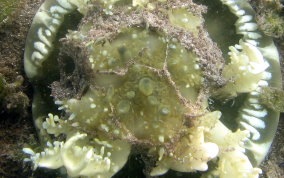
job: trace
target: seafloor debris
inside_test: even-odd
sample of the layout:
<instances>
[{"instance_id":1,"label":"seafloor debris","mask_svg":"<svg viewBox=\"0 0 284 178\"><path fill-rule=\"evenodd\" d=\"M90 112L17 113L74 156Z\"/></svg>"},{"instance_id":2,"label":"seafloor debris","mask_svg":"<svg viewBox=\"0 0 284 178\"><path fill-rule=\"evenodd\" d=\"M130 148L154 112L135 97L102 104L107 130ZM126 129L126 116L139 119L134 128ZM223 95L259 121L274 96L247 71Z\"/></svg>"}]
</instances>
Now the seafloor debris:
<instances>
[{"instance_id":1,"label":"seafloor debris","mask_svg":"<svg viewBox=\"0 0 284 178\"><path fill-rule=\"evenodd\" d=\"M254 6L256 10L256 20L259 26L259 27L265 34L274 38L283 38L284 34L284 16L283 11L284 9L283 0L281 4L280 0L261 0L257 1L251 1L251 2Z\"/></svg>"}]
</instances>

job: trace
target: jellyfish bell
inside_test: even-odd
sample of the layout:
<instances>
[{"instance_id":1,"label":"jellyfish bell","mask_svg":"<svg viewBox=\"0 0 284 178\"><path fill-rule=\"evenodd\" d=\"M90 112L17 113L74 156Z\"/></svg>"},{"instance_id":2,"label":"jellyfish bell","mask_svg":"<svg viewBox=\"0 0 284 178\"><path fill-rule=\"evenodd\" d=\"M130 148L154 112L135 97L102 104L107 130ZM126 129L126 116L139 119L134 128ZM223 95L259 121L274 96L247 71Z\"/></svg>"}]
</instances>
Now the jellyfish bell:
<instances>
[{"instance_id":1,"label":"jellyfish bell","mask_svg":"<svg viewBox=\"0 0 284 178\"><path fill-rule=\"evenodd\" d=\"M206 174L224 177L257 177L262 171L257 167L266 155L275 134L279 113L269 110L258 101L262 86L270 86L277 87L281 86L278 53L271 39L258 31L254 18L254 12L248 3L240 0L226 0L218 1L226 11L220 10L209 2L198 1L194 2L181 0L177 1L120 1L54 0L44 2L35 16L27 40L25 52L25 70L34 87L33 116L41 141L48 144L42 153L35 153L31 148L24 148L24 152L31 156L26 161L32 161L36 167L44 167L52 169L64 167L69 176L94 176L111 177L124 167L133 149L151 159L152 167L148 174L152 176L162 175L171 170L182 172L210 171ZM230 25L218 20L219 16L210 16L210 8L216 8L222 13L226 12L235 19L236 30L231 30ZM227 102L222 103L221 100L236 100L233 107ZM214 171L208 165L209 161L215 165ZM221 26L211 25L214 20ZM208 10L208 16L204 18L206 10Z\"/></svg>"}]
</instances>

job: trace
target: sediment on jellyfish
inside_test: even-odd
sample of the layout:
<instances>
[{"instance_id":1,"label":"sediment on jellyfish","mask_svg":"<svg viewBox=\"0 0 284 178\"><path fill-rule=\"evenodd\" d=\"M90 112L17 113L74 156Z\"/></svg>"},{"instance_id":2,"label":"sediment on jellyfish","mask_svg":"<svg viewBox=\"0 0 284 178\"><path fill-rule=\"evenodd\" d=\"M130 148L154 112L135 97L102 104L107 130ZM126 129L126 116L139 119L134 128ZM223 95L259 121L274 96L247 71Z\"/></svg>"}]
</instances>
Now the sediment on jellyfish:
<instances>
[{"instance_id":1,"label":"sediment on jellyfish","mask_svg":"<svg viewBox=\"0 0 284 178\"><path fill-rule=\"evenodd\" d=\"M271 134L274 130L266 132L267 128L272 128L277 123L266 120L268 115L276 120L277 114L264 108L257 100L261 86L277 80L278 73L271 73L272 64L276 67L276 54L267 55L267 49L275 50L273 44L264 47L264 42L271 42L257 30L253 18L253 12L248 4L237 1L222 1L237 18L236 31L241 37L240 43L229 47L229 55L222 55L222 51L214 41L214 35L205 32L203 15L206 11L205 6L182 0L181 1L153 2L135 1L131 3L122 1L115 2L105 1L88 4L88 10L77 29L69 32L59 41L60 51L57 57L60 79L52 83L52 95L59 111L58 115L48 114L47 118L42 115L47 111L41 111L42 96L45 91L41 91L40 81L34 80L37 93L34 102L34 112L42 117L35 117L37 126L45 140L51 140L43 152L37 153L27 147L23 151L31 155L26 161L32 161L36 167L44 167L54 169L61 167L66 168L68 176L96 176L111 177L124 167L129 156L135 153L143 154L148 174L154 176L166 174L170 170L184 172L207 171L209 160L216 168L207 175L253 177L257 177L262 171L254 166L263 159L272 140ZM41 79L42 73L36 71L42 68L35 63L36 70L29 68L29 64L25 64L28 77ZM41 43L36 43L34 52L47 53ZM270 140L263 145L259 140L266 137ZM241 126L232 126L228 123L232 120ZM230 103L234 99L238 101L233 108ZM59 1L62 7L66 6L67 1ZM211 103L213 97L220 106ZM248 153L245 148L251 151L252 155L248 159ZM50 65L48 57L45 63ZM239 113L239 120L234 118ZM32 71L35 77L29 76ZM73 3L75 8L79 4ZM122 151L118 155L117 150Z\"/></svg>"}]
</instances>

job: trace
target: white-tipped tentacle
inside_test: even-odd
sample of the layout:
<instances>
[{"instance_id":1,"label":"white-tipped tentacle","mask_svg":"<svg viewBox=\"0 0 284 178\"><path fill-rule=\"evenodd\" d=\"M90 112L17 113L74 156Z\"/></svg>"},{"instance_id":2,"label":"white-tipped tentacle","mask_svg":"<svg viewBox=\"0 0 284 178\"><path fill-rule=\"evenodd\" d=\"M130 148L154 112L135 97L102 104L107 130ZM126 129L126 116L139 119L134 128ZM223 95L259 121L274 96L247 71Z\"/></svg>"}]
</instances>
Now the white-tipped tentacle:
<instances>
[{"instance_id":1,"label":"white-tipped tentacle","mask_svg":"<svg viewBox=\"0 0 284 178\"><path fill-rule=\"evenodd\" d=\"M273 54L278 52L271 39L266 38L260 31L259 33L256 22L254 18L254 12L250 5L246 2L239 0L220 0L230 8L231 12L235 14L239 18L236 22L236 27L237 33L243 35L242 40L256 47L263 54L263 59L267 65L264 71L256 66L255 69L256 73L263 72L263 77L257 84L256 89L249 94L242 107L239 112L239 123L241 128L251 131L251 139L245 147L253 153L254 157L254 161L258 164L263 160L268 151L270 145L272 141L273 137L268 141L266 141L264 145L261 140L269 135L274 135L276 130L268 130L268 128L276 128L278 118L276 119L271 119L272 115L275 115L272 111L264 109L265 107L260 104L259 97L261 90L261 86L270 86L274 83L281 83L279 75L280 75L280 69L275 69L273 73L269 70L271 66L270 65L275 62L279 63L279 59L278 56ZM259 47L265 40L269 45L263 49ZM273 117L278 117L280 114L276 114L277 115ZM270 81L277 81L278 82L272 82ZM278 87L278 85L274 85Z\"/></svg>"},{"instance_id":2,"label":"white-tipped tentacle","mask_svg":"<svg viewBox=\"0 0 284 178\"><path fill-rule=\"evenodd\" d=\"M53 43L59 29L61 25L64 21L64 16L69 13L73 12L77 7L68 0L52 0L48 1L45 1L41 6L35 16L30 30L27 38L24 59L24 63L25 71L27 75L31 80L38 76L42 69L42 63L47 60L53 50Z\"/></svg>"}]
</instances>

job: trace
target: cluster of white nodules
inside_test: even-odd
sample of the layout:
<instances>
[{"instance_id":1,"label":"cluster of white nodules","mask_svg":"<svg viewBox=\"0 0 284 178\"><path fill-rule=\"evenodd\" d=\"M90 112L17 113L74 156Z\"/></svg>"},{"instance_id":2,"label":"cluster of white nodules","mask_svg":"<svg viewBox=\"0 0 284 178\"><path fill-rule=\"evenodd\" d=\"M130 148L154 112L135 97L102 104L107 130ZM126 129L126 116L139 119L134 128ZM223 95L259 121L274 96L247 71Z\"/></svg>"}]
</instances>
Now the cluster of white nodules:
<instances>
[{"instance_id":1,"label":"cluster of white nodules","mask_svg":"<svg viewBox=\"0 0 284 178\"><path fill-rule=\"evenodd\" d=\"M130 147L126 144L119 141L114 141L110 142L97 139L92 140L88 139L87 134L75 133L67 139L66 143L56 141L52 144L49 142L47 142L47 148L45 148L43 152L39 153L35 153L32 149L28 148L23 149L24 152L30 155L30 158L26 158L25 161L32 161L34 165L34 170L38 167L43 167L48 168L55 169L59 168L63 166L66 168L68 175L72 177L83 176L110 177L120 169L124 165L127 160L127 157L129 153ZM126 159L115 159L119 155ZM113 150L116 153L112 153Z\"/></svg>"},{"instance_id":2,"label":"cluster of white nodules","mask_svg":"<svg viewBox=\"0 0 284 178\"><path fill-rule=\"evenodd\" d=\"M265 119L268 115L268 111L261 105L259 96L261 93L261 87L266 86L268 86L268 81L272 78L272 74L268 72L264 71L266 72L263 72L263 77L257 84L257 85L256 89L249 94L247 102L245 103L245 107L242 108L240 112L240 116L241 120L240 123L243 128L250 131L252 140L259 140L261 137L260 131L262 130L262 131L266 128Z\"/></svg>"},{"instance_id":3,"label":"cluster of white nodules","mask_svg":"<svg viewBox=\"0 0 284 178\"><path fill-rule=\"evenodd\" d=\"M239 45L234 46L236 47L231 46L229 54L230 56L230 64L226 65L223 72L223 76L227 79L233 81L227 85L227 89L229 92L244 93L253 92L257 90L261 84L268 83L264 80L270 77L266 70L269 66L268 62L265 61L262 54L257 47L249 43L245 42L241 40Z\"/></svg>"},{"instance_id":4,"label":"cluster of white nodules","mask_svg":"<svg viewBox=\"0 0 284 178\"><path fill-rule=\"evenodd\" d=\"M30 155L30 158L26 158L23 160L27 162L29 161L33 162L34 166L34 170L38 167L47 167L52 169L56 169L62 166L62 161L60 157L60 151L64 144L63 142L55 141L53 144L49 142L47 142L47 147L40 153L35 153L32 149L28 148L24 148L23 151L24 152ZM54 160L56 161L51 161Z\"/></svg>"},{"instance_id":5,"label":"cluster of white nodules","mask_svg":"<svg viewBox=\"0 0 284 178\"><path fill-rule=\"evenodd\" d=\"M257 30L257 25L254 19L254 15L246 11L241 7L246 5L240 3L240 1L232 0L222 0L223 3L227 5L230 9L238 18L236 24L237 33L243 35L242 41L245 41L240 43L240 45L235 45L235 47L230 47L231 52L231 59L233 54L232 53L236 53L236 49L240 50L253 51L248 53L248 57L253 61L250 61L250 65L244 66L239 66L240 70L246 71L250 66L252 74L256 74L250 76L251 80L255 81L250 83L253 85L249 91L248 89L249 94L248 99L245 105L241 110L240 115L240 125L245 129L250 131L252 140L259 140L261 137L260 131L266 128L265 119L268 115L268 111L260 104L259 97L261 91L261 87L269 85L268 81L272 79L272 73L265 71L269 66L265 59L258 48L259 41L257 41L263 37ZM243 89L243 86L248 86L247 83L250 80L243 80L242 86L240 85ZM244 50L244 43L246 48Z\"/></svg>"},{"instance_id":6,"label":"cluster of white nodules","mask_svg":"<svg viewBox=\"0 0 284 178\"><path fill-rule=\"evenodd\" d=\"M238 18L238 19L236 23L237 33L240 34L244 35L244 37L243 39L247 42L252 44L256 46L258 43L256 40L261 38L263 36L258 32L257 31L258 27L254 19L254 14L251 13L251 11L246 11L244 8L250 5L245 5L245 3L238 0L221 0L222 2L230 8L231 12L235 14ZM246 6L243 8L242 6Z\"/></svg>"},{"instance_id":7,"label":"cluster of white nodules","mask_svg":"<svg viewBox=\"0 0 284 178\"><path fill-rule=\"evenodd\" d=\"M258 42L256 40L260 39L262 36L259 32L257 32L258 27L254 19L253 14L251 14L242 8L239 1L235 0L220 0L229 7L232 13L234 13L238 18L238 19L235 25L236 25L237 34L240 34L244 36L243 39L244 41L256 46L258 45Z\"/></svg>"},{"instance_id":8,"label":"cluster of white nodules","mask_svg":"<svg viewBox=\"0 0 284 178\"><path fill-rule=\"evenodd\" d=\"M71 129L69 125L70 119L66 120L60 118L56 115L49 113L47 118L46 119L42 124L42 127L48 132L46 133L52 134L56 136L60 135L62 133L66 133ZM75 116L76 115L72 115L68 118L74 118Z\"/></svg>"},{"instance_id":9,"label":"cluster of white nodules","mask_svg":"<svg viewBox=\"0 0 284 178\"><path fill-rule=\"evenodd\" d=\"M259 129L265 129L265 122L264 120L268 114L267 110L263 108L260 104L259 97L261 90L261 86L269 86L267 81L271 79L271 74L265 70L270 66L264 59L259 49L252 44L240 41L240 45L236 45L236 47L230 47L231 52L229 53L231 58L231 62L225 67L224 72L224 76L229 79L229 78L233 79L233 83L228 86L228 90L235 91L238 93L250 93L248 98L248 102L245 107L242 108L240 114L240 125L245 129L250 131L252 140L257 140L261 138L260 134ZM243 51L238 51L238 49Z\"/></svg>"},{"instance_id":10,"label":"cluster of white nodules","mask_svg":"<svg viewBox=\"0 0 284 178\"><path fill-rule=\"evenodd\" d=\"M68 116L67 120L60 119L57 121L61 123L61 126L67 126L68 124L72 126L73 127L78 127L80 123L73 119L77 118L75 117L77 116L73 113L72 113ZM58 105L58 110L63 110L68 113L69 113L69 109L68 105L63 103L62 101L58 100L57 101L56 99L55 104ZM50 123L48 119L52 118L53 116L51 113L49 113L48 116L49 116L43 124L43 129L44 127L48 132L49 134L54 134L50 132L49 131L51 126L52 128L53 126L54 129L53 125L48 124ZM78 100L74 99L70 99L71 104L72 102L76 102ZM50 126L48 129L47 127L46 129L44 124L48 125L49 126ZM60 128L61 130L64 128ZM54 117L58 117L56 116L54 116ZM64 125L63 123L64 121ZM66 130L66 127L65 128Z\"/></svg>"},{"instance_id":11,"label":"cluster of white nodules","mask_svg":"<svg viewBox=\"0 0 284 178\"><path fill-rule=\"evenodd\" d=\"M34 19L33 25L38 29L34 30L36 31L37 40L34 40L33 47L33 52L31 52L31 58L30 56L31 62L33 62L36 66L40 66L47 58L52 50L53 46L53 41L61 24L62 24L64 19L64 15L73 11L76 7L69 2L69 0L52 0L55 2L46 1L40 8Z\"/></svg>"}]
</instances>

